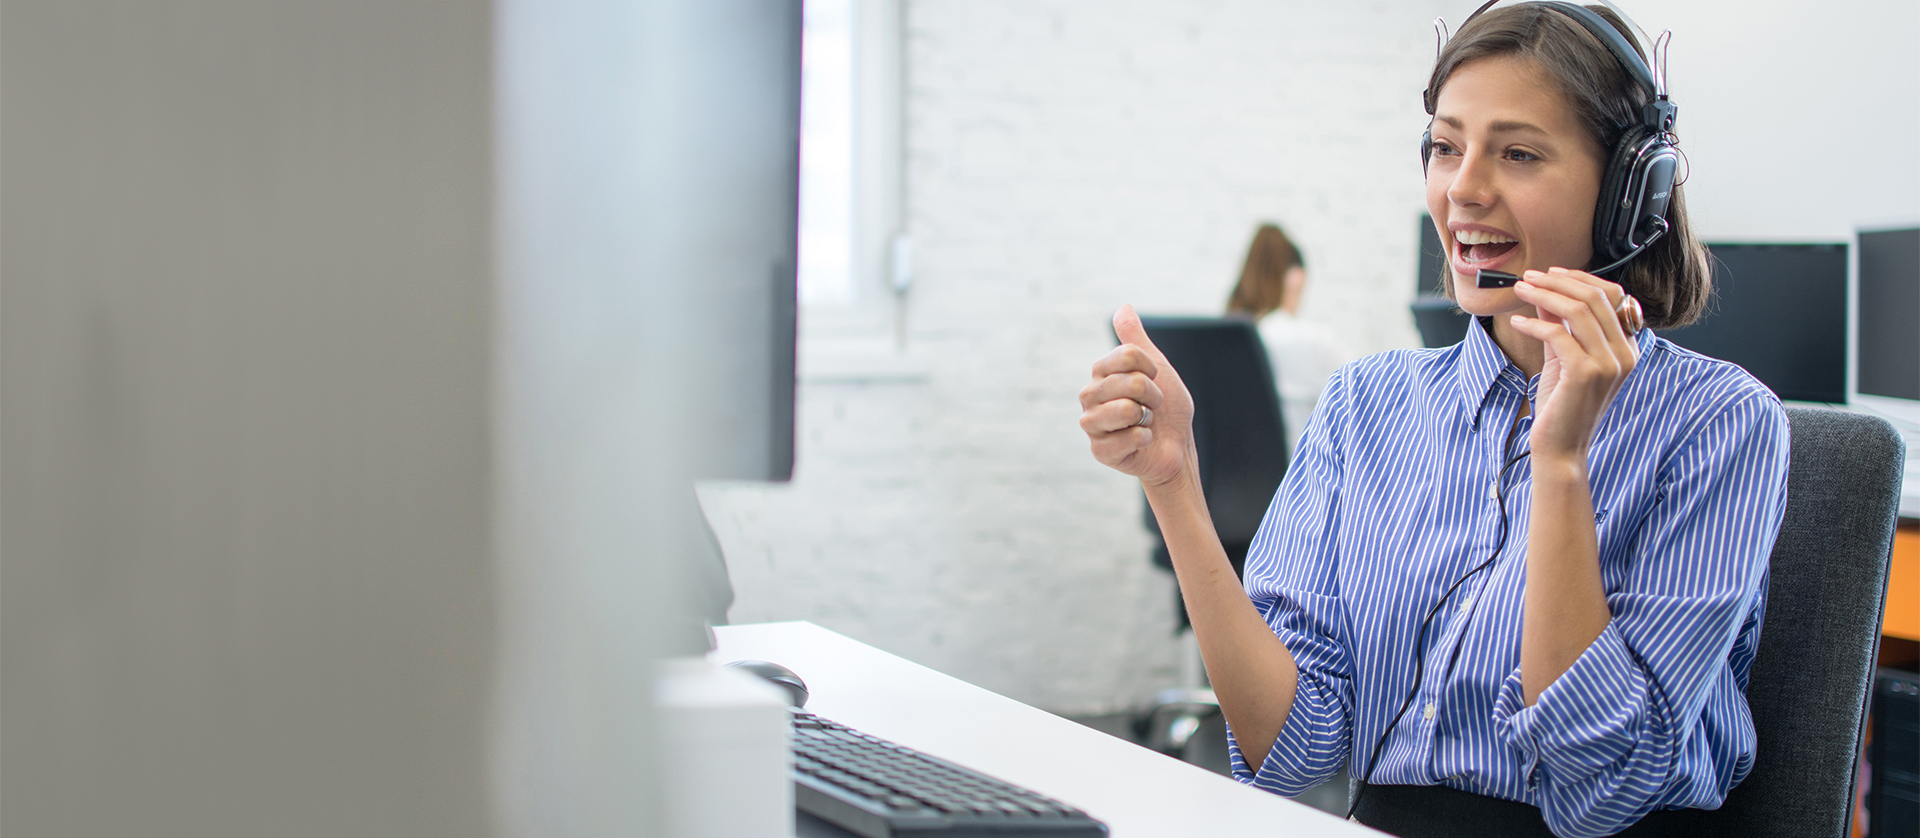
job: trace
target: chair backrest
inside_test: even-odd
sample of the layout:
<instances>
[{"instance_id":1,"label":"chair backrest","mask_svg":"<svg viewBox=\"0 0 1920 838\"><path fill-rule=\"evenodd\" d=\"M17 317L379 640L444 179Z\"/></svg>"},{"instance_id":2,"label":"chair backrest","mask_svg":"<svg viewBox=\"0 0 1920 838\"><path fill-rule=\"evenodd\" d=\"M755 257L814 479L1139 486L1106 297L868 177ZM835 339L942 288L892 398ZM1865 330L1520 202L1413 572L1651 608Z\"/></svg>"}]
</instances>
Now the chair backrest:
<instances>
[{"instance_id":1,"label":"chair backrest","mask_svg":"<svg viewBox=\"0 0 1920 838\"><path fill-rule=\"evenodd\" d=\"M1422 295L1409 305L1422 339L1423 346L1429 348L1449 346L1463 341L1473 317L1460 309L1456 302L1446 297L1437 295Z\"/></svg>"},{"instance_id":2,"label":"chair backrest","mask_svg":"<svg viewBox=\"0 0 1920 838\"><path fill-rule=\"evenodd\" d=\"M1681 813L1696 825L1686 834L1706 836L1820 836L1842 838L1848 834L1858 754L1884 604L1884 592L1906 449L1900 436L1884 419L1823 409L1789 409L1791 448L1787 507L1771 560L1767 610L1747 694L1759 741L1755 767L1718 811Z\"/></svg>"},{"instance_id":3,"label":"chair backrest","mask_svg":"<svg viewBox=\"0 0 1920 838\"><path fill-rule=\"evenodd\" d=\"M1284 475L1288 463L1284 428L1276 382L1262 341L1252 321L1233 318L1142 317L1146 333L1176 369L1192 395L1195 405L1194 433L1205 497L1216 529L1230 556L1241 561ZM1151 511L1147 512L1148 526L1153 527Z\"/></svg>"}]
</instances>

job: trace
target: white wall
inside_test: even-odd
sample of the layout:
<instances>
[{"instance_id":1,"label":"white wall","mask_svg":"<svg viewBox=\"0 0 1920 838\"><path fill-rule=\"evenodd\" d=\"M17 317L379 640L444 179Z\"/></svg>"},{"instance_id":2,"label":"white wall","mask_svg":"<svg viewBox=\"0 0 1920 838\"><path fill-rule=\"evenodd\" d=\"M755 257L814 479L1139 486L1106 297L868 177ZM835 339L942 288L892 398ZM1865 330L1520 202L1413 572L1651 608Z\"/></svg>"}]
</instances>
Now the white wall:
<instances>
[{"instance_id":1,"label":"white wall","mask_svg":"<svg viewBox=\"0 0 1920 838\"><path fill-rule=\"evenodd\" d=\"M1764 0L1732 6L1700 0L1628 8L1647 30L1671 29L1676 33L1669 63L1672 96L1682 106L1678 128L1694 174L1687 185L1692 215L1702 235L1712 240L1846 241L1859 226L1920 223L1920 38L1920 1L1884 0L1835 6L1803 0Z\"/></svg>"},{"instance_id":2,"label":"white wall","mask_svg":"<svg viewBox=\"0 0 1920 838\"><path fill-rule=\"evenodd\" d=\"M1169 577L1147 565L1137 485L1092 463L1075 423L1088 364L1110 346L1105 318L1124 301L1153 313L1218 311L1255 223L1271 218L1295 234L1313 271L1307 313L1335 321L1369 352L1418 342L1404 307L1414 288L1416 218L1424 205L1415 145L1426 118L1417 102L1433 57L1432 17L1444 14L1457 26L1474 4L1423 0L1317 5L1234 0L1206 3L915 0L907 6L908 226L916 240L917 284L909 303L909 376L891 383L814 379L801 388L799 466L792 486L714 492L709 504L737 585L733 620L808 619L1033 704L1086 713L1135 703L1174 678ZM1888 2L1850 8L1844 21L1807 3L1764 2L1737 19L1724 4L1687 0L1638 15L1643 27L1677 29L1671 65L1684 145L1695 166L1688 194L1706 236L1837 240L1871 218L1920 214L1912 138L1920 135L1920 3Z\"/></svg>"}]
</instances>

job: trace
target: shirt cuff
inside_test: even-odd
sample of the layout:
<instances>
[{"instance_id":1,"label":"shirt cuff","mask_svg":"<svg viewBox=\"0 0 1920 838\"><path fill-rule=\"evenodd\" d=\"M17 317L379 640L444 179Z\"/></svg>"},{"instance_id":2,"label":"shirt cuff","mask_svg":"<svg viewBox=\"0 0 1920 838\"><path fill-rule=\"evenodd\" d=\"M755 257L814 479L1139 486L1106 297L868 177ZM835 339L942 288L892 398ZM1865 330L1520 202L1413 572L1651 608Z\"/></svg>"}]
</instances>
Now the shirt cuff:
<instances>
[{"instance_id":1,"label":"shirt cuff","mask_svg":"<svg viewBox=\"0 0 1920 838\"><path fill-rule=\"evenodd\" d=\"M1543 766L1558 781L1576 781L1593 775L1625 759L1643 737L1646 720L1647 675L1633 660L1616 628L1611 622L1573 664L1541 693L1533 706L1526 706L1518 666L1506 677L1494 707L1495 730L1522 756L1521 769L1531 790L1537 783L1536 770Z\"/></svg>"},{"instance_id":2,"label":"shirt cuff","mask_svg":"<svg viewBox=\"0 0 1920 838\"><path fill-rule=\"evenodd\" d=\"M1235 779L1284 796L1293 797L1319 784L1337 772L1347 757L1346 738L1339 733L1345 730L1346 720L1338 697L1329 693L1331 686L1302 672L1296 683L1296 692L1286 720L1271 749L1254 770L1229 730L1229 745Z\"/></svg>"}]
</instances>

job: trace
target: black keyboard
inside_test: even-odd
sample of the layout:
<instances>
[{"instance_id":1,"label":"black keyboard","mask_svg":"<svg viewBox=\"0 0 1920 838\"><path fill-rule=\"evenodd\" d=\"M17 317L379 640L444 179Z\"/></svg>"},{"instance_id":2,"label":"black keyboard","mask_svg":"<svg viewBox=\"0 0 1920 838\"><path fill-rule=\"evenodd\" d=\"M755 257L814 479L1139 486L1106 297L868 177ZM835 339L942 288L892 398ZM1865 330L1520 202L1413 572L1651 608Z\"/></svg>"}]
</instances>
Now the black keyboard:
<instances>
[{"instance_id":1,"label":"black keyboard","mask_svg":"<svg viewBox=\"0 0 1920 838\"><path fill-rule=\"evenodd\" d=\"M866 838L928 835L1056 838L1108 835L1107 827L1078 809L1029 790L858 731L797 709L792 713L796 809Z\"/></svg>"}]
</instances>

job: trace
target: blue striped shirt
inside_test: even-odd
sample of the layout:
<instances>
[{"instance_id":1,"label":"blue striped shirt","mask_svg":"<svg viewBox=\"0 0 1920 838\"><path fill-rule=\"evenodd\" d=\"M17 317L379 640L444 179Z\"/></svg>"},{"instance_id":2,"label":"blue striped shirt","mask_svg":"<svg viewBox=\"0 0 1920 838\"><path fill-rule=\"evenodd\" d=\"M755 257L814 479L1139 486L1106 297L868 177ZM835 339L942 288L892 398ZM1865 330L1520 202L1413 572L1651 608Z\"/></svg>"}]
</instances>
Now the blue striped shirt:
<instances>
[{"instance_id":1,"label":"blue striped shirt","mask_svg":"<svg viewBox=\"0 0 1920 838\"><path fill-rule=\"evenodd\" d=\"M1715 808L1752 767L1756 736L1744 695L1764 612L1768 560L1787 498L1788 424L1778 398L1739 367L1693 353L1643 330L1636 338L1641 358L1597 426L1589 460L1601 572L1612 621L1568 670L1525 707L1520 678L1522 606L1531 488L1530 459L1501 468L1526 449L1531 419L1516 417L1537 384L1512 366L1476 321L1463 342L1447 348L1388 352L1351 363L1333 375L1247 557L1245 589L1300 668L1295 702L1273 748L1255 773L1232 742L1235 777L1278 794L1296 795L1348 765L1356 777L1413 685L1416 654L1427 670L1413 704L1385 742L1372 783L1444 786L1539 806L1550 829L1562 836L1612 835L1656 808ZM1499 558L1456 590L1414 650L1419 624L1451 584L1488 559L1499 544ZM1505 540L1494 491L1502 495L1507 513Z\"/></svg>"}]
</instances>

